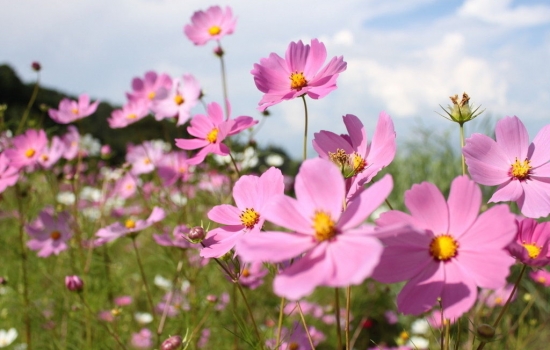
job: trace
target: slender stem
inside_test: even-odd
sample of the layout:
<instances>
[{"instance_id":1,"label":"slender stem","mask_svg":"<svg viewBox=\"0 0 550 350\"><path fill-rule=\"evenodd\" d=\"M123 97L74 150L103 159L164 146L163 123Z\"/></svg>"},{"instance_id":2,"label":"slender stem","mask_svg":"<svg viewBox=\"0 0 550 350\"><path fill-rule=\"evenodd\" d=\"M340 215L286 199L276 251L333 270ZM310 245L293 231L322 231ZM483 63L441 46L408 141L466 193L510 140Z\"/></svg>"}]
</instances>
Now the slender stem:
<instances>
[{"instance_id":1,"label":"slender stem","mask_svg":"<svg viewBox=\"0 0 550 350\"><path fill-rule=\"evenodd\" d=\"M303 312L299 303L298 301L297 304L296 302L298 308L300 317L310 345L312 350L315 350L315 347L308 328L307 325Z\"/></svg>"},{"instance_id":2,"label":"slender stem","mask_svg":"<svg viewBox=\"0 0 550 350\"><path fill-rule=\"evenodd\" d=\"M152 316L154 317L155 313L154 306L151 293L148 284L145 274L140 256L136 242L136 236L132 235L131 237L134 250L136 254L136 257L137 261L140 271L143 283L146 290L147 297Z\"/></svg>"},{"instance_id":3,"label":"slender stem","mask_svg":"<svg viewBox=\"0 0 550 350\"><path fill-rule=\"evenodd\" d=\"M21 263L23 282L24 317L25 321L26 338L27 348L28 350L32 350L32 338L31 327L30 310L28 280L28 257L25 242L24 230L25 222L25 218L23 209L22 196L21 190L19 184L15 185L19 216L19 236L21 255Z\"/></svg>"},{"instance_id":4,"label":"slender stem","mask_svg":"<svg viewBox=\"0 0 550 350\"><path fill-rule=\"evenodd\" d=\"M172 290L166 303L167 306L163 309L163 311L162 316L157 329L157 334L160 339L161 334L162 335L167 315L169 309L168 305L170 305L172 301L174 295L177 288L177 284L183 265L183 260L179 260L177 267L176 272L173 279Z\"/></svg>"},{"instance_id":5,"label":"slender stem","mask_svg":"<svg viewBox=\"0 0 550 350\"><path fill-rule=\"evenodd\" d=\"M462 171L463 175L466 175L466 170L465 157L462 151L462 150L464 147L464 126L461 122L460 124L460 143L461 149L460 154L461 152L461 157Z\"/></svg>"},{"instance_id":6,"label":"slender stem","mask_svg":"<svg viewBox=\"0 0 550 350\"><path fill-rule=\"evenodd\" d=\"M305 161L307 158L307 145L308 125L308 112L307 105L305 97L305 94L301 96L303 101L305 113L305 126L304 131L303 150L303 160Z\"/></svg>"},{"instance_id":7,"label":"slender stem","mask_svg":"<svg viewBox=\"0 0 550 350\"><path fill-rule=\"evenodd\" d=\"M349 285L346 289L346 325L345 329L346 345L345 349L351 349L350 346L350 339L349 335L350 327L350 319L351 299L351 288Z\"/></svg>"},{"instance_id":8,"label":"slender stem","mask_svg":"<svg viewBox=\"0 0 550 350\"><path fill-rule=\"evenodd\" d=\"M38 73L37 76L37 80L34 87L33 92L19 124L16 133L16 135L21 133L25 125L31 109L36 99L39 89L39 79L40 75Z\"/></svg>"},{"instance_id":9,"label":"slender stem","mask_svg":"<svg viewBox=\"0 0 550 350\"><path fill-rule=\"evenodd\" d=\"M350 345L349 344L349 349L353 349L356 342L362 329L361 325L367 320L367 317L364 316L359 323L359 324L358 328L357 326L353 334Z\"/></svg>"},{"instance_id":10,"label":"slender stem","mask_svg":"<svg viewBox=\"0 0 550 350\"><path fill-rule=\"evenodd\" d=\"M282 328L283 318L284 314L285 298L286 297L281 297L280 309L279 312L278 325L276 339L276 346L279 346L281 338Z\"/></svg>"},{"instance_id":11,"label":"slender stem","mask_svg":"<svg viewBox=\"0 0 550 350\"><path fill-rule=\"evenodd\" d=\"M449 350L450 348L450 324L449 320L445 320L444 326L445 328L445 343L444 348L445 350Z\"/></svg>"},{"instance_id":12,"label":"slender stem","mask_svg":"<svg viewBox=\"0 0 550 350\"><path fill-rule=\"evenodd\" d=\"M224 106L225 110L226 120L229 120L230 116L229 115L228 95L227 88L226 74L225 63L223 57L224 56L222 48L218 40L218 45L220 50L222 53L218 55L220 59L221 66L222 84L224 100Z\"/></svg>"},{"instance_id":13,"label":"slender stem","mask_svg":"<svg viewBox=\"0 0 550 350\"><path fill-rule=\"evenodd\" d=\"M104 322L100 322L111 336L113 337L120 347L121 348L125 350L127 349L126 347L121 341L117 334ZM90 314L95 314L94 312L88 304L85 299L82 293L78 292L79 296L82 302L85 306Z\"/></svg>"},{"instance_id":14,"label":"slender stem","mask_svg":"<svg viewBox=\"0 0 550 350\"><path fill-rule=\"evenodd\" d=\"M245 305L251 319L256 334L259 341L261 345L262 339L260 333L255 320L254 317L252 310L250 306L242 288L238 280L238 278L234 283L237 287L245 303Z\"/></svg>"},{"instance_id":15,"label":"slender stem","mask_svg":"<svg viewBox=\"0 0 550 350\"><path fill-rule=\"evenodd\" d=\"M507 310L508 307L516 291L527 268L527 265L524 264L516 282L507 300L494 323L493 324L493 328L496 328ZM477 350L482 350L487 342L483 341L478 345Z\"/></svg>"},{"instance_id":16,"label":"slender stem","mask_svg":"<svg viewBox=\"0 0 550 350\"><path fill-rule=\"evenodd\" d=\"M236 172L239 178L240 176L241 178L241 174L239 170L235 160L230 151L229 154L229 155Z\"/></svg>"},{"instance_id":17,"label":"slender stem","mask_svg":"<svg viewBox=\"0 0 550 350\"><path fill-rule=\"evenodd\" d=\"M341 328L340 315L339 294L339 289L335 287L335 313L337 332L337 341L338 347L337 345L337 350L341 350L342 348L342 339Z\"/></svg>"}]
</instances>

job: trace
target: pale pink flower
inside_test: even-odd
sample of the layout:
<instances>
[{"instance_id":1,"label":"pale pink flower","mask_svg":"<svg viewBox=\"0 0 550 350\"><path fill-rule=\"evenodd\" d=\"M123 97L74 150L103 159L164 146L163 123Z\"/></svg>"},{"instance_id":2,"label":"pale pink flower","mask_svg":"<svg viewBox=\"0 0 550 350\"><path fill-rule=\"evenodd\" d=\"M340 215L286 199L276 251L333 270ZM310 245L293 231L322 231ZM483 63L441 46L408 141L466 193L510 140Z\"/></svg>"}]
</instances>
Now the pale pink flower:
<instances>
[{"instance_id":1,"label":"pale pink flower","mask_svg":"<svg viewBox=\"0 0 550 350\"><path fill-rule=\"evenodd\" d=\"M516 116L504 118L498 121L495 132L496 136L496 141L487 136L480 134L474 134L466 140L466 144L463 151L472 179L478 183L489 186L499 185L499 187L488 202L515 201L524 216L535 218L547 216L550 212L550 125L545 126L537 135L531 144L529 142L529 136L524 124Z\"/></svg>"},{"instance_id":2,"label":"pale pink flower","mask_svg":"<svg viewBox=\"0 0 550 350\"><path fill-rule=\"evenodd\" d=\"M277 295L296 300L309 294L318 286L341 287L361 283L369 276L378 262L382 249L381 243L374 236L374 227L370 225L363 225L368 216L381 204L389 194L393 186L392 177L388 175L359 194L355 200L342 210L345 194L345 182L339 170L329 161L319 158L307 160L303 163L296 178L295 190L297 199L282 195L272 196L264 214L267 220L279 226L285 227L295 232L259 232L244 236L239 243L237 253L246 261L282 262L301 256L274 278L274 290Z\"/></svg>"},{"instance_id":3,"label":"pale pink flower","mask_svg":"<svg viewBox=\"0 0 550 350\"><path fill-rule=\"evenodd\" d=\"M67 133L62 136L61 139L65 146L65 151L63 157L68 160L71 160L77 157L79 151L80 135L77 128L73 125L69 125L67 129Z\"/></svg>"},{"instance_id":4,"label":"pale pink flower","mask_svg":"<svg viewBox=\"0 0 550 350\"><path fill-rule=\"evenodd\" d=\"M163 181L163 186L170 186L174 184L178 179L185 183L189 179L191 175L190 166L187 161L188 159L186 153L187 152L179 151L176 152L172 152L164 155L158 160L157 165L157 172L159 176Z\"/></svg>"},{"instance_id":5,"label":"pale pink flower","mask_svg":"<svg viewBox=\"0 0 550 350\"><path fill-rule=\"evenodd\" d=\"M252 73L257 88L265 94L260 101L258 109L262 111L269 107L285 100L289 100L306 94L313 99L322 98L335 89L337 76L346 69L347 63L343 61L343 57L334 57L324 66L327 54L324 44L313 38L310 45L304 45L301 41L291 42L285 54L285 59L272 52L268 58L262 58L259 64L255 64Z\"/></svg>"},{"instance_id":6,"label":"pale pink flower","mask_svg":"<svg viewBox=\"0 0 550 350\"><path fill-rule=\"evenodd\" d=\"M185 225L179 225L174 228L172 235L172 239L168 233L158 234L153 234L153 237L156 243L162 246L176 247L178 248L185 249L193 247L197 248L201 245L191 243L187 238L187 233L188 235L190 229Z\"/></svg>"},{"instance_id":7,"label":"pale pink flower","mask_svg":"<svg viewBox=\"0 0 550 350\"><path fill-rule=\"evenodd\" d=\"M66 151L65 144L59 137L55 136L52 139L49 147L44 147L38 158L38 163L45 169L49 169L63 156Z\"/></svg>"},{"instance_id":8,"label":"pale pink flower","mask_svg":"<svg viewBox=\"0 0 550 350\"><path fill-rule=\"evenodd\" d=\"M125 306L129 305L133 302L133 298L132 297L128 295L123 295L125 296L121 296L114 298L114 301L115 305L120 306Z\"/></svg>"},{"instance_id":9,"label":"pale pink flower","mask_svg":"<svg viewBox=\"0 0 550 350\"><path fill-rule=\"evenodd\" d=\"M145 328L143 328L137 333L133 333L131 337L131 343L133 347L140 349L148 349L153 347L153 334L149 329Z\"/></svg>"},{"instance_id":10,"label":"pale pink flower","mask_svg":"<svg viewBox=\"0 0 550 350\"><path fill-rule=\"evenodd\" d=\"M120 198L127 199L133 196L137 191L137 189L139 184L135 174L127 173L117 180L113 190L112 195Z\"/></svg>"},{"instance_id":11,"label":"pale pink flower","mask_svg":"<svg viewBox=\"0 0 550 350\"><path fill-rule=\"evenodd\" d=\"M530 218L516 220L518 228L516 238L507 248L511 255L526 265L537 267L542 267L550 264L550 222L539 223L535 220Z\"/></svg>"},{"instance_id":12,"label":"pale pink flower","mask_svg":"<svg viewBox=\"0 0 550 350\"><path fill-rule=\"evenodd\" d=\"M126 155L126 162L132 165L131 174L137 175L152 172L155 168L157 163L162 157L164 153L162 142L146 141L139 145L129 145Z\"/></svg>"},{"instance_id":13,"label":"pale pink flower","mask_svg":"<svg viewBox=\"0 0 550 350\"><path fill-rule=\"evenodd\" d=\"M194 165L202 163L206 156L211 153L224 156L229 154L229 149L226 145L222 143L227 137L234 135L258 123L258 121L248 116L240 116L234 119L224 120L224 114L220 105L214 102L208 105L207 111L207 115L198 114L191 120L191 124L187 129L189 134L196 137L195 139L176 139L176 146L185 150L192 150L202 148L201 150L188 160L188 164Z\"/></svg>"},{"instance_id":14,"label":"pale pink flower","mask_svg":"<svg viewBox=\"0 0 550 350\"><path fill-rule=\"evenodd\" d=\"M81 94L78 99L78 101L71 100L67 98L62 99L59 104L58 110L53 109L49 109L48 113L51 118L56 122L62 124L67 124L72 122L86 117L91 115L96 111L99 104L99 100L93 103L90 103L90 97L86 94Z\"/></svg>"},{"instance_id":15,"label":"pale pink flower","mask_svg":"<svg viewBox=\"0 0 550 350\"><path fill-rule=\"evenodd\" d=\"M204 11L196 11L191 18L191 24L186 25L184 28L185 35L196 45L204 45L210 40L218 40L225 36L233 33L236 25L236 18L233 17L231 8L227 6L224 11L218 6L213 6Z\"/></svg>"},{"instance_id":16,"label":"pale pink flower","mask_svg":"<svg viewBox=\"0 0 550 350\"><path fill-rule=\"evenodd\" d=\"M368 143L366 132L361 120L353 115L349 114L343 117L349 135L338 135L329 131L321 131L314 134L313 147L320 157L331 161L337 165L346 179L347 199L351 199L358 190L371 180L381 170L392 162L396 152L396 135L393 123L390 116L382 111L379 116L378 123L371 143Z\"/></svg>"},{"instance_id":17,"label":"pale pink flower","mask_svg":"<svg viewBox=\"0 0 550 350\"><path fill-rule=\"evenodd\" d=\"M546 270L538 270L536 271L532 271L529 275L533 281L534 281L546 287L550 287L550 272Z\"/></svg>"},{"instance_id":18,"label":"pale pink flower","mask_svg":"<svg viewBox=\"0 0 550 350\"><path fill-rule=\"evenodd\" d=\"M265 342L267 346L274 349L285 350L302 350L311 349L308 337L308 333L312 340L314 347L326 339L325 335L314 327L309 325L307 334L302 324L303 323L295 322L290 330L284 326L281 332L281 344L276 344L276 339L270 339Z\"/></svg>"},{"instance_id":19,"label":"pale pink flower","mask_svg":"<svg viewBox=\"0 0 550 350\"><path fill-rule=\"evenodd\" d=\"M111 113L111 117L107 120L111 128L123 128L140 120L144 118L148 115L149 111L149 103L145 100L137 100L133 101L130 101L126 104L120 109L116 109Z\"/></svg>"},{"instance_id":20,"label":"pale pink flower","mask_svg":"<svg viewBox=\"0 0 550 350\"><path fill-rule=\"evenodd\" d=\"M52 210L41 210L37 219L24 227L31 238L27 243L28 249L38 251L38 257L47 257L53 254L57 255L68 248L67 241L72 237L72 232L69 226L69 214L65 212L61 212L54 215Z\"/></svg>"},{"instance_id":21,"label":"pale pink flower","mask_svg":"<svg viewBox=\"0 0 550 350\"><path fill-rule=\"evenodd\" d=\"M253 290L263 284L264 277L269 273L268 269L264 265L262 262L254 262L250 263L245 263L239 278L239 283L243 286Z\"/></svg>"},{"instance_id":22,"label":"pale pink flower","mask_svg":"<svg viewBox=\"0 0 550 350\"><path fill-rule=\"evenodd\" d=\"M478 299L482 302L487 306L491 308L498 306L504 306L512 291L514 286L513 284L506 284L505 286L494 290L484 289L480 291ZM517 294L516 292L512 299L512 301L516 298Z\"/></svg>"},{"instance_id":23,"label":"pale pink flower","mask_svg":"<svg viewBox=\"0 0 550 350\"><path fill-rule=\"evenodd\" d=\"M264 213L264 209L274 196L283 194L284 186L282 173L279 169L271 167L259 177L254 175L249 175L241 176L233 188L233 196L236 206L225 204L213 207L208 213L208 218L212 221L226 225L209 231L206 237L202 242L204 246L200 253L202 257L212 258L219 257L230 251L244 235L253 235L260 231L265 221Z\"/></svg>"},{"instance_id":24,"label":"pale pink flower","mask_svg":"<svg viewBox=\"0 0 550 350\"><path fill-rule=\"evenodd\" d=\"M418 230L403 234L380 236L385 246L380 262L373 274L373 278L384 283L408 281L399 294L397 300L398 310L406 314L420 314L432 308L440 297L444 316L448 319L458 318L472 307L477 298L477 287L495 289L505 286L510 267L514 262L505 248L513 239L516 233L515 219L506 205L497 205L478 216L481 205L481 191L477 185L465 176L460 176L452 182L449 197L447 202L435 185L426 182L414 186L405 193L405 204L412 215L394 210L383 213L376 222L381 227L398 224L408 224Z\"/></svg>"},{"instance_id":25,"label":"pale pink flower","mask_svg":"<svg viewBox=\"0 0 550 350\"><path fill-rule=\"evenodd\" d=\"M155 115L155 120L161 120L168 117L176 117L178 126L185 124L191 116L191 109L198 103L201 92L200 84L192 75L188 74L181 79L175 80L173 88L166 98L155 101L151 107Z\"/></svg>"},{"instance_id":26,"label":"pale pink flower","mask_svg":"<svg viewBox=\"0 0 550 350\"><path fill-rule=\"evenodd\" d=\"M153 101L166 98L172 86L172 80L170 76L164 73L159 75L153 71L147 71L143 79L136 77L132 80L132 89L133 91L126 94L128 99L133 102L142 101L149 107Z\"/></svg>"},{"instance_id":27,"label":"pale pink flower","mask_svg":"<svg viewBox=\"0 0 550 350\"><path fill-rule=\"evenodd\" d=\"M26 166L31 166L36 164L45 147L47 147L48 140L44 131L45 130L39 130L29 129L23 134L17 136L12 139L12 144L13 148L6 149L4 152L9 161L10 165L15 168L20 169Z\"/></svg>"},{"instance_id":28,"label":"pale pink flower","mask_svg":"<svg viewBox=\"0 0 550 350\"><path fill-rule=\"evenodd\" d=\"M19 169L12 166L10 161L7 157L5 153L1 152L0 155L0 193L2 193L6 188L14 185L18 181L19 175Z\"/></svg>"},{"instance_id":29,"label":"pale pink flower","mask_svg":"<svg viewBox=\"0 0 550 350\"><path fill-rule=\"evenodd\" d=\"M124 223L117 222L101 229L94 235L96 236L95 245L99 246L123 236L134 234L149 227L165 218L165 214L164 210L158 207L154 207L149 217L144 220L127 219Z\"/></svg>"}]
</instances>

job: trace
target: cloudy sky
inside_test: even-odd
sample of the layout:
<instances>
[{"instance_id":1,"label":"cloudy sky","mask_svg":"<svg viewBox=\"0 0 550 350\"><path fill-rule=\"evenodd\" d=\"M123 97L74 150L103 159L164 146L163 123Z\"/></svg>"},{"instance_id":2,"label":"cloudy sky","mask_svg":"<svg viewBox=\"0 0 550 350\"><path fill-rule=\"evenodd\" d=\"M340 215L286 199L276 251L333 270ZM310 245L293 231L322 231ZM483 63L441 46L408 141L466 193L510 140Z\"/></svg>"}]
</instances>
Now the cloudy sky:
<instances>
[{"instance_id":1,"label":"cloudy sky","mask_svg":"<svg viewBox=\"0 0 550 350\"><path fill-rule=\"evenodd\" d=\"M255 87L250 71L254 63L274 52L282 56L291 41L319 39L327 45L328 57L343 55L349 67L338 79L338 89L323 99L309 101L311 134L321 129L344 132L341 116L350 113L360 117L371 135L380 111L385 110L394 118L399 139L409 137L414 126L420 123L443 130L451 125L435 113L439 104L447 105L449 96L466 91L475 104L482 104L490 116L518 115L527 125L532 139L540 127L550 122L550 5L547 0L341 0L241 0L212 2L204 0L20 0L3 2L0 29L0 62L12 65L22 79L30 83L35 77L29 66L32 61L40 61L43 67L41 85L75 95L86 92L94 98L120 105L125 102L125 92L129 91L131 79L152 70L178 76L188 73L194 74L201 83L209 101L222 101L219 62L212 53L213 43L196 48L182 33L183 26L188 23L193 12L214 5L231 6L238 19L236 32L222 40L229 72L229 95L233 108L233 116L248 115L259 118L256 106L262 95ZM279 104L271 108L272 115L257 135L259 143L283 146L294 156L300 157L303 125L303 108L300 99ZM192 112L200 114L204 110L198 105Z\"/></svg>"}]
</instances>

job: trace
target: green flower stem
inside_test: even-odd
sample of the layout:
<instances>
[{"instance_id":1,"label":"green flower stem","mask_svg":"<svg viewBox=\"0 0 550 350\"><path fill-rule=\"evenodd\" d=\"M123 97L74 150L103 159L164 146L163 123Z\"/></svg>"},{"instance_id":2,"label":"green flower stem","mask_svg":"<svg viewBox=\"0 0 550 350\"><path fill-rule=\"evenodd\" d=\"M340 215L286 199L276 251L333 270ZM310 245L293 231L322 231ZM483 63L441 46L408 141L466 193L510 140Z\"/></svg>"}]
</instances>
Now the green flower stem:
<instances>
[{"instance_id":1,"label":"green flower stem","mask_svg":"<svg viewBox=\"0 0 550 350\"><path fill-rule=\"evenodd\" d=\"M234 279L234 283L239 291L245 303L246 308L250 316L252 323L254 327L254 330L258 339L261 348L263 348L262 343L262 338L261 336L254 317L250 306L242 288L237 278L235 281Z\"/></svg>"},{"instance_id":2,"label":"green flower stem","mask_svg":"<svg viewBox=\"0 0 550 350\"><path fill-rule=\"evenodd\" d=\"M37 76L37 80L34 87L33 92L19 124L17 129L16 130L16 135L20 134L22 132L27 120L30 113L31 108L35 101L39 90L39 80L40 76L38 72Z\"/></svg>"},{"instance_id":3,"label":"green flower stem","mask_svg":"<svg viewBox=\"0 0 550 350\"><path fill-rule=\"evenodd\" d=\"M286 297L281 297L281 300L279 312L278 325L276 339L276 346L279 346L281 337L282 330L282 326L284 314L285 298Z\"/></svg>"},{"instance_id":4,"label":"green flower stem","mask_svg":"<svg viewBox=\"0 0 550 350\"><path fill-rule=\"evenodd\" d=\"M460 151L461 155L462 173L464 175L466 175L466 170L465 157L463 153L462 154L462 150L464 147L464 124L462 123L460 123L460 144L461 148Z\"/></svg>"},{"instance_id":5,"label":"green flower stem","mask_svg":"<svg viewBox=\"0 0 550 350\"><path fill-rule=\"evenodd\" d=\"M166 303L166 305L170 305L172 301L174 295L177 288L178 280L179 280L179 276L183 267L183 260L180 260L178 263L175 275L174 275L171 293ZM157 335L159 339L161 335L162 335L169 307L165 307L162 314L157 330Z\"/></svg>"},{"instance_id":6,"label":"green flower stem","mask_svg":"<svg viewBox=\"0 0 550 350\"><path fill-rule=\"evenodd\" d=\"M299 302L297 302L297 305L300 317L310 345L312 350L315 350L315 345L314 347L313 341L309 332L305 318Z\"/></svg>"},{"instance_id":7,"label":"green flower stem","mask_svg":"<svg viewBox=\"0 0 550 350\"><path fill-rule=\"evenodd\" d=\"M305 161L307 158L307 145L308 125L308 112L307 105L305 97L305 94L301 96L301 97L303 101L305 113L305 126L304 130L303 149L303 160Z\"/></svg>"},{"instance_id":8,"label":"green flower stem","mask_svg":"<svg viewBox=\"0 0 550 350\"><path fill-rule=\"evenodd\" d=\"M345 349L351 349L350 344L350 339L349 335L350 329L350 319L351 299L351 288L349 285L346 289L346 324L345 329L346 345Z\"/></svg>"},{"instance_id":9,"label":"green flower stem","mask_svg":"<svg viewBox=\"0 0 550 350\"><path fill-rule=\"evenodd\" d=\"M117 334L109 327L107 323L103 322L100 322L100 323L114 339L120 347L120 348L125 350L127 349L126 347L121 341ZM78 292L80 298L84 306L85 306L89 313L93 315L96 314L91 308L86 301L84 297L82 292Z\"/></svg>"},{"instance_id":10,"label":"green flower stem","mask_svg":"<svg viewBox=\"0 0 550 350\"><path fill-rule=\"evenodd\" d=\"M131 239L132 239L132 243L136 256L137 261L141 275L142 279L146 292L149 305L153 318L155 318L155 312L152 297L148 283L145 274L140 256L137 246L136 241L136 236L132 234Z\"/></svg>"},{"instance_id":11,"label":"green flower stem","mask_svg":"<svg viewBox=\"0 0 550 350\"><path fill-rule=\"evenodd\" d=\"M235 160L234 157L233 157L231 152L229 152L229 155L236 172L239 178L240 176L241 178L241 174L239 170Z\"/></svg>"},{"instance_id":12,"label":"green flower stem","mask_svg":"<svg viewBox=\"0 0 550 350\"><path fill-rule=\"evenodd\" d=\"M226 72L225 63L223 58L223 54L219 55L221 65L222 85L224 100L224 109L226 117L226 120L229 120L230 116L229 115L229 111L227 85ZM218 45L220 50L223 52L223 50L218 40Z\"/></svg>"},{"instance_id":13,"label":"green flower stem","mask_svg":"<svg viewBox=\"0 0 550 350\"><path fill-rule=\"evenodd\" d=\"M339 289L335 287L335 313L337 332L337 350L342 350L342 341L341 326L340 315L339 294Z\"/></svg>"}]
</instances>

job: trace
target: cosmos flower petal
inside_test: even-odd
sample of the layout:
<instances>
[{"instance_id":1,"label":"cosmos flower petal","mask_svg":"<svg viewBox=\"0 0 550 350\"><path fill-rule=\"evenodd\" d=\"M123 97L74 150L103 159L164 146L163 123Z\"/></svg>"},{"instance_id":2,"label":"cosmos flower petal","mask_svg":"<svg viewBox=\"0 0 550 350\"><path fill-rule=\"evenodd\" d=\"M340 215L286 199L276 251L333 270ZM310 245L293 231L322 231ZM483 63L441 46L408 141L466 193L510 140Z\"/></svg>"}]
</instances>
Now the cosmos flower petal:
<instances>
[{"instance_id":1,"label":"cosmos flower petal","mask_svg":"<svg viewBox=\"0 0 550 350\"><path fill-rule=\"evenodd\" d=\"M241 210L248 208L258 210L257 188L261 179L257 176L253 175L245 175L240 177L235 184L233 191L233 197L237 206Z\"/></svg>"},{"instance_id":2,"label":"cosmos flower petal","mask_svg":"<svg viewBox=\"0 0 550 350\"><path fill-rule=\"evenodd\" d=\"M474 281L477 286L484 288L489 288L494 289L502 287L506 284L506 278L509 274L510 268L515 262L508 252L503 249L500 251L492 251L489 259L483 254L481 254L473 247L469 249L467 248L461 249L456 258L456 264L460 265L463 270L468 272L468 278ZM488 270L492 273L487 273Z\"/></svg>"},{"instance_id":3,"label":"cosmos flower petal","mask_svg":"<svg viewBox=\"0 0 550 350\"><path fill-rule=\"evenodd\" d=\"M477 299L477 289L476 284L469 274L462 270L459 264L445 264L445 284L443 287L441 294L441 300L444 318L453 320L458 318L466 312L473 306Z\"/></svg>"},{"instance_id":4,"label":"cosmos flower petal","mask_svg":"<svg viewBox=\"0 0 550 350\"><path fill-rule=\"evenodd\" d=\"M466 140L466 144L463 149L463 152L469 172L473 180L483 185L492 186L502 184L510 179L508 172L511 166L511 162L506 154L500 145L486 135L478 134L474 134Z\"/></svg>"},{"instance_id":5,"label":"cosmos flower petal","mask_svg":"<svg viewBox=\"0 0 550 350\"><path fill-rule=\"evenodd\" d=\"M223 204L214 207L209 211L207 215L209 219L215 222L220 223L226 225L242 225L241 220L240 222L239 216L241 213L240 209L231 205Z\"/></svg>"},{"instance_id":6,"label":"cosmos flower petal","mask_svg":"<svg viewBox=\"0 0 550 350\"><path fill-rule=\"evenodd\" d=\"M448 199L448 204L450 216L450 220L449 231L458 236L464 232L474 223L478 216L481 204L482 197L480 187L466 176L462 176L454 179L451 186L451 190Z\"/></svg>"},{"instance_id":7,"label":"cosmos flower petal","mask_svg":"<svg viewBox=\"0 0 550 350\"><path fill-rule=\"evenodd\" d=\"M529 142L529 136L527 130L521 120L515 116L513 117L506 117L498 121L495 129L496 141L505 154L514 156L521 160L523 160L527 158ZM509 159L510 163L516 159Z\"/></svg>"},{"instance_id":8,"label":"cosmos flower petal","mask_svg":"<svg viewBox=\"0 0 550 350\"><path fill-rule=\"evenodd\" d=\"M407 282L397 297L397 302L398 310L403 313L406 314L418 315L431 309L436 303L438 297L439 297L444 286L445 274L442 264L429 264L422 272Z\"/></svg>"},{"instance_id":9,"label":"cosmos flower petal","mask_svg":"<svg viewBox=\"0 0 550 350\"><path fill-rule=\"evenodd\" d=\"M550 161L550 125L547 125L540 130L534 139L532 143L529 148L529 158L531 162L531 166L536 167L540 166Z\"/></svg>"},{"instance_id":10,"label":"cosmos flower petal","mask_svg":"<svg viewBox=\"0 0 550 350\"><path fill-rule=\"evenodd\" d=\"M405 193L405 203L412 215L414 217L421 223L422 227L430 230L435 234L448 232L449 222L449 215L447 203L438 188L434 185L427 182L413 185L412 188Z\"/></svg>"},{"instance_id":11,"label":"cosmos flower petal","mask_svg":"<svg viewBox=\"0 0 550 350\"><path fill-rule=\"evenodd\" d=\"M499 249L503 249L514 239L517 229L515 222L515 218L506 205L495 205L480 215L475 222L467 231L460 235L453 236L459 240L461 245L460 250L465 249L479 250L484 248Z\"/></svg>"},{"instance_id":12,"label":"cosmos flower petal","mask_svg":"<svg viewBox=\"0 0 550 350\"><path fill-rule=\"evenodd\" d=\"M228 252L233 248L244 233L244 226L240 225L241 226L224 226L210 231L207 236L202 242L204 246L199 255L204 258L216 258L220 257Z\"/></svg>"},{"instance_id":13,"label":"cosmos flower petal","mask_svg":"<svg viewBox=\"0 0 550 350\"><path fill-rule=\"evenodd\" d=\"M521 186L524 192L524 197L522 201L518 201L518 205L523 215L527 217L538 218L547 216L550 212L550 190L546 183L538 181L528 181L521 181Z\"/></svg>"},{"instance_id":14,"label":"cosmos flower petal","mask_svg":"<svg viewBox=\"0 0 550 350\"><path fill-rule=\"evenodd\" d=\"M516 201L520 199L523 195L523 189L519 181L512 179L511 181L510 179L505 182L499 186L493 195L488 202Z\"/></svg>"},{"instance_id":15,"label":"cosmos flower petal","mask_svg":"<svg viewBox=\"0 0 550 350\"><path fill-rule=\"evenodd\" d=\"M236 252L241 256L244 261L249 262L259 261L270 262L282 262L297 257L302 253L309 250L316 244L310 235L297 234L281 232L258 231L244 236L237 244Z\"/></svg>"}]
</instances>

